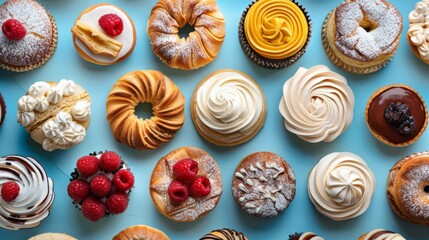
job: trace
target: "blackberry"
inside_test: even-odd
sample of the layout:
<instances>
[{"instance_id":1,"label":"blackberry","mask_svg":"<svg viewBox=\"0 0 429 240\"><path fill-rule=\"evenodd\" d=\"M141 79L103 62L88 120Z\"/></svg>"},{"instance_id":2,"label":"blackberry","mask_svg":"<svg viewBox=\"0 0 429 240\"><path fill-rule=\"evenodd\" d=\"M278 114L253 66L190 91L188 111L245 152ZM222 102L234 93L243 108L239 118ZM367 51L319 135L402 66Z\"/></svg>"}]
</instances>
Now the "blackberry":
<instances>
[{"instance_id":1,"label":"blackberry","mask_svg":"<svg viewBox=\"0 0 429 240\"><path fill-rule=\"evenodd\" d=\"M407 116L406 120L400 123L398 126L397 130L399 134L404 135L410 135L414 133L415 129L415 121L413 116Z\"/></svg>"},{"instance_id":2,"label":"blackberry","mask_svg":"<svg viewBox=\"0 0 429 240\"><path fill-rule=\"evenodd\" d=\"M392 124L400 124L405 121L410 114L409 113L409 106L400 102L391 102L386 108L384 112L384 116L387 121Z\"/></svg>"}]
</instances>

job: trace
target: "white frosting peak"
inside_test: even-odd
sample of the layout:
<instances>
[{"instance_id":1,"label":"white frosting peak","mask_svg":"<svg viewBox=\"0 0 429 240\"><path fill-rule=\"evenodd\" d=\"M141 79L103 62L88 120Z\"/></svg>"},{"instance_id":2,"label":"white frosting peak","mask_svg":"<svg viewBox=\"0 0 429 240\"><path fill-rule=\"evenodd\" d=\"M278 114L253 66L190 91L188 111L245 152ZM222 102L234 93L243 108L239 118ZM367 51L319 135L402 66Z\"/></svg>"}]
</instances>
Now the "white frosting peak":
<instances>
[{"instance_id":1,"label":"white frosting peak","mask_svg":"<svg viewBox=\"0 0 429 240\"><path fill-rule=\"evenodd\" d=\"M70 80L68 80L62 79L64 80L60 80L60 81L57 86L57 87L62 89L63 91L64 96L69 96L74 94L75 92L75 85L74 81Z\"/></svg>"},{"instance_id":2,"label":"white frosting peak","mask_svg":"<svg viewBox=\"0 0 429 240\"><path fill-rule=\"evenodd\" d=\"M51 87L48 91L48 95L47 98L49 102L53 104L57 104L62 100L63 96L63 90L59 85Z\"/></svg>"},{"instance_id":3,"label":"white frosting peak","mask_svg":"<svg viewBox=\"0 0 429 240\"><path fill-rule=\"evenodd\" d=\"M49 83L40 81L41 82L37 82L31 85L29 89L28 94L29 95L35 98L41 97L45 95L51 87Z\"/></svg>"},{"instance_id":4,"label":"white frosting peak","mask_svg":"<svg viewBox=\"0 0 429 240\"><path fill-rule=\"evenodd\" d=\"M411 11L408 17L410 23L409 28L407 33L409 38L410 38L411 42L417 49L421 58L425 60L429 60L429 4L429 0L422 0L424 1L417 2L413 11Z\"/></svg>"},{"instance_id":5,"label":"white frosting peak","mask_svg":"<svg viewBox=\"0 0 429 240\"><path fill-rule=\"evenodd\" d=\"M18 111L17 115L18 119L18 123L22 126L26 127L27 126L33 122L35 118L35 113L33 112L24 112Z\"/></svg>"},{"instance_id":6,"label":"white frosting peak","mask_svg":"<svg viewBox=\"0 0 429 240\"><path fill-rule=\"evenodd\" d=\"M284 84L283 91L283 95L279 105L279 110L284 118L285 127L290 131L307 142L316 143L321 141L330 142L334 140L349 127L353 119L354 97L352 90L347 84L347 80L340 75L332 71L326 66L320 65L307 69L302 67Z\"/></svg>"},{"instance_id":7,"label":"white frosting peak","mask_svg":"<svg viewBox=\"0 0 429 240\"><path fill-rule=\"evenodd\" d=\"M29 112L34 111L34 110L36 103L36 99L30 96L22 96L18 101L18 109L23 112Z\"/></svg>"},{"instance_id":8,"label":"white frosting peak","mask_svg":"<svg viewBox=\"0 0 429 240\"><path fill-rule=\"evenodd\" d=\"M42 96L37 98L36 99L35 110L39 112L45 112L49 107L49 103L46 97Z\"/></svg>"},{"instance_id":9,"label":"white frosting peak","mask_svg":"<svg viewBox=\"0 0 429 240\"><path fill-rule=\"evenodd\" d=\"M77 104L73 107L72 112L73 118L79 121L87 121L89 118L91 114L90 106L90 102L89 102L85 100L81 100L76 103Z\"/></svg>"},{"instance_id":10,"label":"white frosting peak","mask_svg":"<svg viewBox=\"0 0 429 240\"><path fill-rule=\"evenodd\" d=\"M337 221L350 219L358 216L365 212L369 206L375 189L375 177L364 161L358 156L354 154L346 152L336 152L328 155L321 159L317 165L312 170L309 176L308 183L308 191L309 197L317 210L322 214L332 219Z\"/></svg>"}]
</instances>

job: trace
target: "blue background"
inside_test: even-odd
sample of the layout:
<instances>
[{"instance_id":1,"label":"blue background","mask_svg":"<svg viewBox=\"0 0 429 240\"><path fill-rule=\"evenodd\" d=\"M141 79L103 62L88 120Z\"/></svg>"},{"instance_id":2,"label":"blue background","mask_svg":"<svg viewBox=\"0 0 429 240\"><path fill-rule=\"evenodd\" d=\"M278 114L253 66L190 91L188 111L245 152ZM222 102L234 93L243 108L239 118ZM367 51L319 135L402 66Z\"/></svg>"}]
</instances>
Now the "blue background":
<instances>
[{"instance_id":1,"label":"blue background","mask_svg":"<svg viewBox=\"0 0 429 240\"><path fill-rule=\"evenodd\" d=\"M73 46L70 30L80 12L99 1L92 0L42 0L42 4L54 15L59 29L59 43L56 53L46 65L39 69L26 73L13 73L0 70L0 91L5 97L8 109L6 120L0 131L0 155L17 154L32 156L41 162L54 182L56 195L50 216L36 229L13 231L0 230L0 239L25 239L42 232L64 232L81 239L109 239L123 229L131 225L144 224L160 229L173 239L182 240L197 239L211 230L226 227L243 231L249 239L287 239L288 234L298 231L312 231L320 234L326 239L356 239L362 234L375 228L384 228L400 232L409 240L428 239L429 229L423 226L414 225L400 219L393 214L386 199L385 188L388 171L399 159L411 153L428 150L427 144L429 137L428 131L413 145L403 148L388 147L375 139L368 130L364 118L364 110L368 97L379 87L394 83L405 83L418 90L429 104L428 66L416 58L410 50L405 37L408 26L407 15L414 7L415 1L392 0L403 15L404 28L398 51L390 64L379 72L364 76L349 74L333 66L324 53L320 38L322 23L328 12L342 1L299 0L308 11L313 23L313 32L307 52L299 61L283 70L269 70L258 67L245 56L239 45L237 29L242 12L250 2L241 0L237 1L218 0L218 4L225 17L227 33L222 49L215 61L201 69L191 71L173 70L164 64L152 53L146 32L147 20L156 0L112 0L108 1L125 10L134 21L137 33L136 47L132 55L122 63L111 66L98 66L87 62L79 57ZM137 151L115 141L105 116L105 103L111 87L119 77L128 72L140 69L157 69L175 81L186 97L186 122L173 141L153 151ZM230 68L246 72L260 84L267 97L268 113L263 129L251 141L236 147L217 147L205 141L197 133L190 118L189 109L190 98L195 87L203 77L216 70ZM354 92L356 102L353 121L349 129L332 143L311 144L303 141L285 129L278 108L284 82L301 66L308 68L321 63L345 76ZM186 145L198 147L212 154L221 167L224 191L217 207L206 216L192 223L176 223L164 217L156 210L148 193L150 175L158 159L174 149ZM46 152L17 123L16 117L17 107L16 102L26 91L31 84L37 81L58 81L64 78L74 80L88 90L92 98L92 120L85 142L66 151ZM365 160L376 176L376 190L369 209L359 217L348 221L336 222L324 217L315 210L307 196L307 176L312 167L325 155L336 151L349 151L359 155ZM115 150L130 164L136 177L136 182L127 211L121 215L109 217L95 223L88 221L72 205L66 189L72 171L78 158L91 152L107 149ZM294 169L297 177L297 192L294 201L284 213L272 220L260 219L245 214L236 204L232 197L230 186L234 169L242 158L256 151L272 151L284 157Z\"/></svg>"}]
</instances>

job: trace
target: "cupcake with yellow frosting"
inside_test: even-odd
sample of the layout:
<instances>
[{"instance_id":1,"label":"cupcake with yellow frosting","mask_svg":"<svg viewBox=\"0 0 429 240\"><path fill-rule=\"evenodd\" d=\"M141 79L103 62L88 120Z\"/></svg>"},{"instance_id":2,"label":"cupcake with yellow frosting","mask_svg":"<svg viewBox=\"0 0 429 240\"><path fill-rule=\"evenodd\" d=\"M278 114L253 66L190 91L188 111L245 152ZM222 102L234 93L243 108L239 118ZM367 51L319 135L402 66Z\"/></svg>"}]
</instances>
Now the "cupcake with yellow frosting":
<instances>
[{"instance_id":1,"label":"cupcake with yellow frosting","mask_svg":"<svg viewBox=\"0 0 429 240\"><path fill-rule=\"evenodd\" d=\"M254 2L243 12L239 27L239 38L242 48L246 54L253 62L262 67L272 69L277 69L284 68L292 64L296 61L305 53L311 34L311 22L307 13L303 7L293 0L259 0Z\"/></svg>"}]
</instances>

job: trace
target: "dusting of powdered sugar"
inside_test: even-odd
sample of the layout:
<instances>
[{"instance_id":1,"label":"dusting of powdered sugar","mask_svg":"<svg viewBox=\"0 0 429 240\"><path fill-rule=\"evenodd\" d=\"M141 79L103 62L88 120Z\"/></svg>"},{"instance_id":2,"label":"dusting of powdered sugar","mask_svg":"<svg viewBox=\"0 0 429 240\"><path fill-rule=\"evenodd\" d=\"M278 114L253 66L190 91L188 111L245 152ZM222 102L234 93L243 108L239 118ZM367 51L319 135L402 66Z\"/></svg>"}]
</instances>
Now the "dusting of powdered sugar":
<instances>
[{"instance_id":1,"label":"dusting of powdered sugar","mask_svg":"<svg viewBox=\"0 0 429 240\"><path fill-rule=\"evenodd\" d=\"M378 57L383 54L389 54L396 48L399 43L398 38L402 30L402 18L398 10L392 5L383 0L353 0L350 2L344 3L336 9L335 14L336 31L335 44L342 53L354 59L361 61L370 61ZM377 27L368 32L360 25L363 20L368 20L376 24Z\"/></svg>"},{"instance_id":2,"label":"dusting of powdered sugar","mask_svg":"<svg viewBox=\"0 0 429 240\"><path fill-rule=\"evenodd\" d=\"M400 199L406 210L407 210L408 214L419 220L427 222L429 221L429 206L427 203L429 200L429 193L424 192L424 188L427 186L424 184L429 182L429 164L422 164L411 168L403 175L403 184L400 189Z\"/></svg>"},{"instance_id":3,"label":"dusting of powdered sugar","mask_svg":"<svg viewBox=\"0 0 429 240\"><path fill-rule=\"evenodd\" d=\"M18 41L12 41L6 38L2 32L0 32L0 61L12 66L27 66L41 61L49 51L51 46L53 31L50 17L45 9L35 1L31 0L12 0L6 2L0 6L0 26L2 26L4 22L11 18L19 20L26 29L27 33L24 38Z\"/></svg>"}]
</instances>

